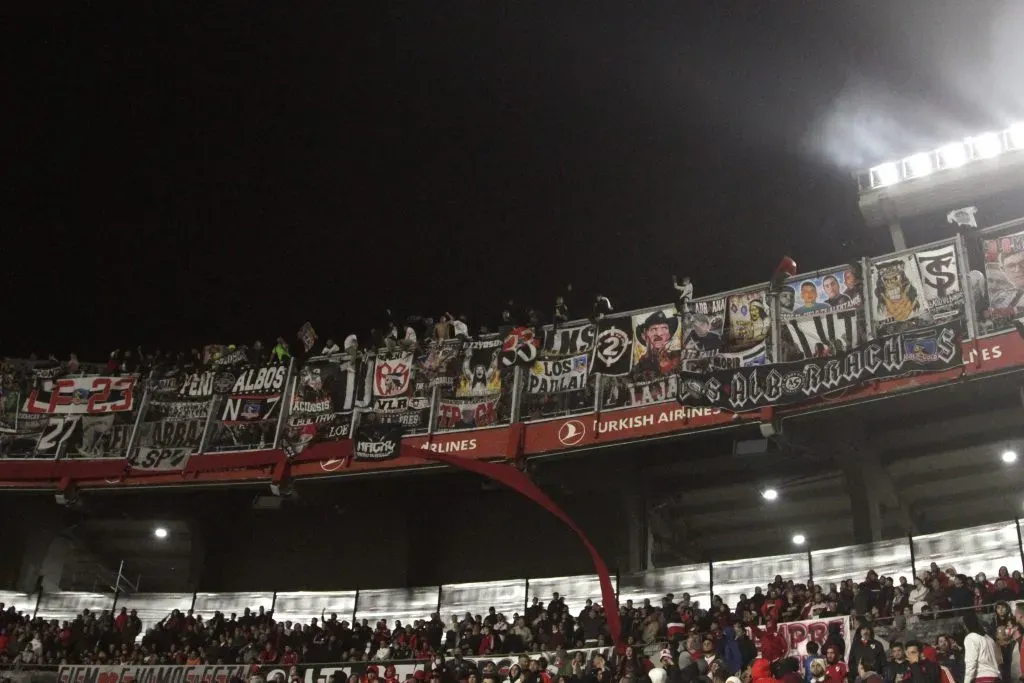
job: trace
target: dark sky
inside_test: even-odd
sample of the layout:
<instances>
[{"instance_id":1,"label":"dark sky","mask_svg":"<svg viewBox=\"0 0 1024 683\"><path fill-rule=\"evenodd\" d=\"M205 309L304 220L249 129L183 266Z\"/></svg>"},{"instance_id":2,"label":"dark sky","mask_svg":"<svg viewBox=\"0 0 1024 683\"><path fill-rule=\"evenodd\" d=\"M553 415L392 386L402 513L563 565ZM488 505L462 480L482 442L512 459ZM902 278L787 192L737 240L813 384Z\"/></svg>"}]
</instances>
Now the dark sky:
<instances>
[{"instance_id":1,"label":"dark sky","mask_svg":"<svg viewBox=\"0 0 1024 683\"><path fill-rule=\"evenodd\" d=\"M884 249L888 238L861 227L848 166L908 152L904 146L945 133L962 135L1008 114L970 91L998 81L1019 37L1003 5L932 0L892 2L464 2L213 3L225 9L194 11L168 3L136 3L105 12L97 2L73 12L27 8L4 19L2 62L5 132L2 206L5 329L0 355L72 351L96 359L115 346L186 347L206 342L244 343L293 333L308 318L324 336L366 331L387 304L400 313L468 312L474 325L496 314L507 297L549 310L555 291L570 281L582 297L604 292L621 309L671 301L670 274L690 273L699 295L765 280L784 252L808 270Z\"/></svg>"}]
</instances>

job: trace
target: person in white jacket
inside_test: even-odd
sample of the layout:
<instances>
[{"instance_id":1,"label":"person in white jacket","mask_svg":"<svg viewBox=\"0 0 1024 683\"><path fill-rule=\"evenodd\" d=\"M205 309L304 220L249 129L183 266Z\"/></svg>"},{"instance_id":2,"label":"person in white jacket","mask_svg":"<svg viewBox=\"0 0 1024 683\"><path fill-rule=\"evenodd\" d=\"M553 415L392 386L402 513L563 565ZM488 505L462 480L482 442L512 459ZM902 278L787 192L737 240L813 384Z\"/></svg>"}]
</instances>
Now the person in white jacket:
<instances>
[{"instance_id":1,"label":"person in white jacket","mask_svg":"<svg viewBox=\"0 0 1024 683\"><path fill-rule=\"evenodd\" d=\"M985 631L981 625L975 612L971 611L963 614L963 621L968 632L965 638L964 645L965 671L963 683L993 683L1000 680L1000 668L1001 654L994 641Z\"/></svg>"}]
</instances>

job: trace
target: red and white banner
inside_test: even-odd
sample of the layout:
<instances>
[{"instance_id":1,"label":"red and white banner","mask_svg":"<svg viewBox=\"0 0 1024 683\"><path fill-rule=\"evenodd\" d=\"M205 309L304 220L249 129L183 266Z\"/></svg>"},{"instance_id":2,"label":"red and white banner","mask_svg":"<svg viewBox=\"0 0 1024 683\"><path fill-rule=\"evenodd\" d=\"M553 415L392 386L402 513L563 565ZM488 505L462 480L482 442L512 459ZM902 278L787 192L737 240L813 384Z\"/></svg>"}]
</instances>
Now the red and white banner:
<instances>
[{"instance_id":1,"label":"red and white banner","mask_svg":"<svg viewBox=\"0 0 1024 683\"><path fill-rule=\"evenodd\" d=\"M108 377L104 376L89 376L85 377L65 378L51 380L43 380L30 391L22 410L28 413L70 414L82 414L95 415L131 411L134 407L134 397L136 386L136 377L131 376Z\"/></svg>"}]
</instances>

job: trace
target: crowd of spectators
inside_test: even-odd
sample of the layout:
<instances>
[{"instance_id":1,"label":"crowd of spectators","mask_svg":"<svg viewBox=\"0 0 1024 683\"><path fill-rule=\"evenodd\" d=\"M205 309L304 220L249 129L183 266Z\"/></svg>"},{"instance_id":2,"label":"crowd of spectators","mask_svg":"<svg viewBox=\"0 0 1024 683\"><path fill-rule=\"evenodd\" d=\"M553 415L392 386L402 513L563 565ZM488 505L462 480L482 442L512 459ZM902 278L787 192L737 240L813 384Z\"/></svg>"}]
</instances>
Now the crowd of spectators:
<instances>
[{"instance_id":1,"label":"crowd of spectators","mask_svg":"<svg viewBox=\"0 0 1024 683\"><path fill-rule=\"evenodd\" d=\"M131 607L122 607L117 614L84 612L71 622L46 621L0 604L0 664L28 665L91 664L239 664L289 666L305 663L343 662L386 665L391 660L420 660L424 677L434 668L444 683L480 683L488 672L474 669L475 681L458 672L479 666L466 658L496 659L521 653L549 653L550 661L524 660L516 671L500 675L511 683L551 683L548 668L571 683L690 683L735 677L742 683L837 683L859 679L868 683L987 683L977 667L985 671L985 637L994 644L1003 682L1022 679L1019 654L1024 628L1024 602L1012 607L1024 588L1020 574L1000 568L994 582L981 573L972 578L932 565L912 586L902 577L895 581L870 571L861 583L849 580L826 587L783 580L781 576L728 607L716 596L706 610L686 594L665 596L658 605L627 600L620 606L623 640L608 659L574 657L569 650L612 646L602 606L589 600L575 615L557 593L545 604L535 598L529 607L508 617L491 607L486 614L438 615L411 623L380 621L351 623L333 613L303 624L276 620L264 609L228 615L217 612L211 618L175 611L147 630ZM776 625L802 618L851 615L857 631L844 637L835 623L823 643L806 641L795 659ZM940 634L931 642L884 643L873 636L876 625L891 633L914 633L913 624L941 617L967 627ZM919 677L912 668L917 660L935 662L935 672L950 679ZM986 613L987 629L977 627L980 612ZM848 656L845 637L852 637Z\"/></svg>"}]
</instances>

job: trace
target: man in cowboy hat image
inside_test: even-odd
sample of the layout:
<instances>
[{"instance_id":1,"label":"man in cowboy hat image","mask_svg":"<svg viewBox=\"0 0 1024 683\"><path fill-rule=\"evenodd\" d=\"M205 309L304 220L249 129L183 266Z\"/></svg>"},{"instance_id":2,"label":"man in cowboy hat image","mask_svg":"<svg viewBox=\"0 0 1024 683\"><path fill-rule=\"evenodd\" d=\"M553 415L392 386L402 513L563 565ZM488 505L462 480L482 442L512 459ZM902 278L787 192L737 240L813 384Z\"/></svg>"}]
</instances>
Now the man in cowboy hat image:
<instances>
[{"instance_id":1,"label":"man in cowboy hat image","mask_svg":"<svg viewBox=\"0 0 1024 683\"><path fill-rule=\"evenodd\" d=\"M668 375L678 370L680 363L680 347L677 335L679 320L674 316L666 316L664 311L659 310L647 316L641 324L636 327L635 338L644 347L644 352L635 364L635 369L642 373L651 373L661 375Z\"/></svg>"}]
</instances>

